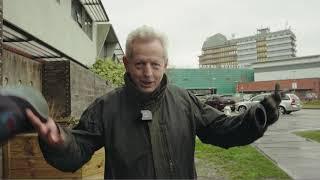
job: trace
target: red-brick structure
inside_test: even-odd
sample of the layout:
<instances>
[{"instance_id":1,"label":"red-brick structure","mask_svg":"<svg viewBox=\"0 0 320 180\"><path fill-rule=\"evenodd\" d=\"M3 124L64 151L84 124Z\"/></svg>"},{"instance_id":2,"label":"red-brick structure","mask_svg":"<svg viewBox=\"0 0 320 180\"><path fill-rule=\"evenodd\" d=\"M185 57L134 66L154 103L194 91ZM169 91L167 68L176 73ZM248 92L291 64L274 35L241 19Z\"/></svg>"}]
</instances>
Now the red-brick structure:
<instances>
[{"instance_id":1,"label":"red-brick structure","mask_svg":"<svg viewBox=\"0 0 320 180\"><path fill-rule=\"evenodd\" d=\"M246 93L252 93L269 92L273 90L274 90L275 83L280 83L280 87L282 91L293 92L298 95L301 99L306 99L311 96L313 96L313 98L320 98L320 78L308 78L306 79L294 79L282 80L262 81L254 82L242 83L238 83L236 88L237 92Z\"/></svg>"}]
</instances>

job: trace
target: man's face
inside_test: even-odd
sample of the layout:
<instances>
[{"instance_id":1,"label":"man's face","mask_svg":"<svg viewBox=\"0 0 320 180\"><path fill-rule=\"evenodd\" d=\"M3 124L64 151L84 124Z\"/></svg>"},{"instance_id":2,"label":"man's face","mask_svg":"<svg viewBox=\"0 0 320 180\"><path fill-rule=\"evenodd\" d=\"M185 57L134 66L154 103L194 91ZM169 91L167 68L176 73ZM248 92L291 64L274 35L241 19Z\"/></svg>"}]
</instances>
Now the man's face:
<instances>
[{"instance_id":1,"label":"man's face","mask_svg":"<svg viewBox=\"0 0 320 180\"><path fill-rule=\"evenodd\" d=\"M133 81L137 87L141 92L147 93L151 93L160 85L163 75L165 72L167 65L166 61L164 57L164 51L162 46L159 40L155 39L155 40L144 41L140 40L134 41L132 47L132 57L124 57L124 63L126 70L130 75Z\"/></svg>"}]
</instances>

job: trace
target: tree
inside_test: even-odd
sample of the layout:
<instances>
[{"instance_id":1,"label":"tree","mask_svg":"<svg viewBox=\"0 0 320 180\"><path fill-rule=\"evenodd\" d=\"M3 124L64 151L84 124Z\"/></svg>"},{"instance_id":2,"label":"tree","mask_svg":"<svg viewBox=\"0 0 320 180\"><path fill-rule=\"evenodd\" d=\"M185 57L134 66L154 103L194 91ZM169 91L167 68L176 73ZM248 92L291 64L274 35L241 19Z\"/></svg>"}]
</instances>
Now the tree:
<instances>
[{"instance_id":1,"label":"tree","mask_svg":"<svg viewBox=\"0 0 320 180\"><path fill-rule=\"evenodd\" d=\"M124 64L116 62L110 59L98 59L93 65L90 69L95 73L99 75L104 79L111 83L114 86L120 86L124 84L123 76L125 72Z\"/></svg>"}]
</instances>

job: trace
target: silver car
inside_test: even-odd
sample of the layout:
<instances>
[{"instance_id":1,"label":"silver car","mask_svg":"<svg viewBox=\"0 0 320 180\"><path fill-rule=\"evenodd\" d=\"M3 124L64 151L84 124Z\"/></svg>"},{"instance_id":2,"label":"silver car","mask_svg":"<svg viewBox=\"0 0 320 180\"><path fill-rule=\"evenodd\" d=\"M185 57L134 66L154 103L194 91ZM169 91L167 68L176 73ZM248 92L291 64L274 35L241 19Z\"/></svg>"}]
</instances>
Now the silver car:
<instances>
[{"instance_id":1,"label":"silver car","mask_svg":"<svg viewBox=\"0 0 320 180\"><path fill-rule=\"evenodd\" d=\"M294 94L284 94L284 95L279 106L279 110L281 114L289 114L292 112L301 110L302 106L299 97ZM242 113L244 112L253 105L260 102L261 101L267 96L271 94L269 93L263 93L265 94L260 94L251 98L250 100L236 103L236 110Z\"/></svg>"}]
</instances>

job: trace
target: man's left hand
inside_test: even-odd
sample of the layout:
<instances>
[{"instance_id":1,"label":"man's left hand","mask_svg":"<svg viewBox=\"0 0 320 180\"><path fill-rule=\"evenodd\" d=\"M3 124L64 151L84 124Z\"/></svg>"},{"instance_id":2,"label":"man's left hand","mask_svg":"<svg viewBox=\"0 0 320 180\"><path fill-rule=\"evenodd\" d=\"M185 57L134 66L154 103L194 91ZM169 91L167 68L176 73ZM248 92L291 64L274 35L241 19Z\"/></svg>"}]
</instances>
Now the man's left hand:
<instances>
[{"instance_id":1,"label":"man's left hand","mask_svg":"<svg viewBox=\"0 0 320 180\"><path fill-rule=\"evenodd\" d=\"M267 117L267 125L270 125L277 121L279 117L279 112L278 108L280 103L281 103L280 87L279 83L276 83L275 87L275 91L271 95L266 97L260 102L264 107L266 111Z\"/></svg>"}]
</instances>

